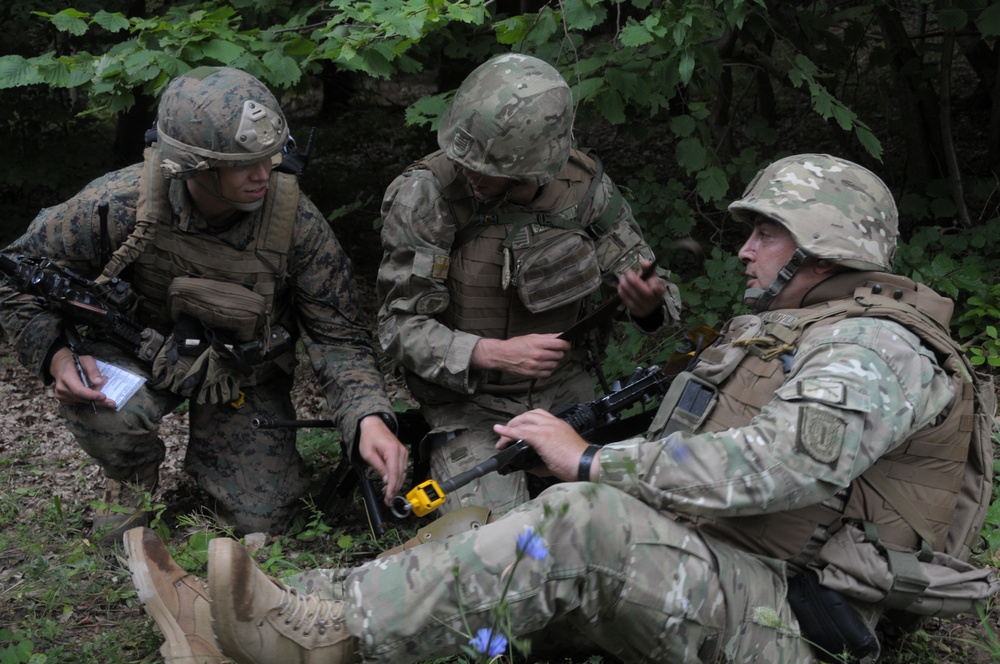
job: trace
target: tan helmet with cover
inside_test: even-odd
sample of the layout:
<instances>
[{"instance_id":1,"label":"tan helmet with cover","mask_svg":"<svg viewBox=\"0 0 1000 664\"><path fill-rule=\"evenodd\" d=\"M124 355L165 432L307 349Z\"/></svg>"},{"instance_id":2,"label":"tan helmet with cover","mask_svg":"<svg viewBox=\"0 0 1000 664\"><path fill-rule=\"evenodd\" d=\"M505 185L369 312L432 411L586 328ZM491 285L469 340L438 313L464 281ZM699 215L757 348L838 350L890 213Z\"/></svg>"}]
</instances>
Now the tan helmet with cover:
<instances>
[{"instance_id":1,"label":"tan helmet with cover","mask_svg":"<svg viewBox=\"0 0 1000 664\"><path fill-rule=\"evenodd\" d=\"M494 57L478 67L464 80L439 125L438 144L448 157L463 167L481 174L508 178L526 183L542 185L554 178L566 164L572 145L573 111L570 87L554 67L536 57L512 53Z\"/></svg>"},{"instance_id":2,"label":"tan helmet with cover","mask_svg":"<svg viewBox=\"0 0 1000 664\"><path fill-rule=\"evenodd\" d=\"M808 255L853 269L891 271L898 232L898 213L892 194L882 180L869 170L853 162L824 154L799 154L776 161L760 171L744 192L742 198L730 204L729 209L736 218L751 222L756 213L784 226L792 235L797 245Z\"/></svg>"},{"instance_id":3,"label":"tan helmet with cover","mask_svg":"<svg viewBox=\"0 0 1000 664\"><path fill-rule=\"evenodd\" d=\"M789 231L798 247L795 253L767 288L751 288L745 292L744 299L751 301L756 312L766 310L809 255L855 270L891 271L898 232L898 212L892 195L885 183L869 170L855 163L825 154L799 154L775 161L757 174L740 199L730 204L729 209L737 219L753 223L758 215L781 225Z\"/></svg>"},{"instance_id":4,"label":"tan helmet with cover","mask_svg":"<svg viewBox=\"0 0 1000 664\"><path fill-rule=\"evenodd\" d=\"M258 162L278 154L284 147L288 138L288 125L275 97L261 81L244 71L227 67L198 67L174 79L162 94L157 113L157 145L161 174L172 179L188 179L197 172L222 167L235 167Z\"/></svg>"}]
</instances>

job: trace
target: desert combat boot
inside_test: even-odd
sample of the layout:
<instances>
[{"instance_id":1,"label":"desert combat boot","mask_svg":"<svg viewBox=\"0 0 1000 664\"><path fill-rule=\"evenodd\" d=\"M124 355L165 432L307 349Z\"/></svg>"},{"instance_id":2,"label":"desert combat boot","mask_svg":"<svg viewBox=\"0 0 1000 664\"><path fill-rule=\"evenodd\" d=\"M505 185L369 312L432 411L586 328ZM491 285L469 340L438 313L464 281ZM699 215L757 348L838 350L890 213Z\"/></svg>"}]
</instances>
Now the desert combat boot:
<instances>
[{"instance_id":1,"label":"desert combat boot","mask_svg":"<svg viewBox=\"0 0 1000 664\"><path fill-rule=\"evenodd\" d=\"M174 562L164 544L155 532L147 528L134 528L124 534L124 543L133 582L148 614L153 618L165 637L165 641L160 650L166 664L225 664L230 661L223 656L216 643L212 630L210 606L211 602L205 581L185 571Z\"/></svg>"},{"instance_id":2,"label":"desert combat boot","mask_svg":"<svg viewBox=\"0 0 1000 664\"><path fill-rule=\"evenodd\" d=\"M349 632L344 621L344 602L337 600L324 600L314 594L307 595L286 586L261 572L244 547L232 539L215 538L209 544L208 577L215 634L227 656L242 664L351 664L357 660L358 641Z\"/></svg>"}]
</instances>

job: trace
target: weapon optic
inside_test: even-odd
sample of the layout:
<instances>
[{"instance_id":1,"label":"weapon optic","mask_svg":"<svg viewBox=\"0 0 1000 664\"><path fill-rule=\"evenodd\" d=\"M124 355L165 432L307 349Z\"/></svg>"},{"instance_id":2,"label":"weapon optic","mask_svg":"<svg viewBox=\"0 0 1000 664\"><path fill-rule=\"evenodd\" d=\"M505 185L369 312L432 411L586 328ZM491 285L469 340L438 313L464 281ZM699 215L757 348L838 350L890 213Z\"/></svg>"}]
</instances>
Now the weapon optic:
<instances>
[{"instance_id":1,"label":"weapon optic","mask_svg":"<svg viewBox=\"0 0 1000 664\"><path fill-rule=\"evenodd\" d=\"M135 294L128 282L115 278L104 284L100 284L46 258L0 254L0 271L6 275L6 281L13 289L35 298L38 304L63 315L73 324L88 326L91 336L108 341L144 360L151 361L163 343L163 336L154 330L142 327L123 312L131 310L137 300Z\"/></svg>"}]
</instances>

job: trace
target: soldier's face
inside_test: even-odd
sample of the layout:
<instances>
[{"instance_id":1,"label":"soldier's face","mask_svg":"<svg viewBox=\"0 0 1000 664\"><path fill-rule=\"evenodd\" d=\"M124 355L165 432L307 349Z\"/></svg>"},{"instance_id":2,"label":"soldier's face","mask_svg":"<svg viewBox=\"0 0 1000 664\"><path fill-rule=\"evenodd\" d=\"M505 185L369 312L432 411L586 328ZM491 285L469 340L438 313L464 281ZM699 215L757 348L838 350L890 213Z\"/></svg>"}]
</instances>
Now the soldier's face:
<instances>
[{"instance_id":1,"label":"soldier's face","mask_svg":"<svg viewBox=\"0 0 1000 664\"><path fill-rule=\"evenodd\" d=\"M525 204L531 201L538 189L538 185L521 183L513 179L496 176L485 175L463 167L462 171L471 187L475 198L481 201L485 201L506 196L507 200L516 204Z\"/></svg>"},{"instance_id":2,"label":"soldier's face","mask_svg":"<svg viewBox=\"0 0 1000 664\"><path fill-rule=\"evenodd\" d=\"M218 176L220 195L224 198L241 203L255 203L263 199L267 192L267 186L273 163L268 159L248 165L218 169Z\"/></svg>"},{"instance_id":3,"label":"soldier's face","mask_svg":"<svg viewBox=\"0 0 1000 664\"><path fill-rule=\"evenodd\" d=\"M272 163L270 158L253 164L198 172L189 182L188 189L197 208L210 223L229 216L238 208L234 204L238 204L244 208L261 204L266 194Z\"/></svg>"},{"instance_id":4,"label":"soldier's face","mask_svg":"<svg viewBox=\"0 0 1000 664\"><path fill-rule=\"evenodd\" d=\"M750 236L738 252L739 259L744 263L747 279L747 288L767 289L777 276L782 268L792 257L797 247L791 234L781 225L764 219L758 219ZM798 302L789 302L789 289L787 285L775 298L770 308L775 309L791 306L797 306Z\"/></svg>"}]
</instances>

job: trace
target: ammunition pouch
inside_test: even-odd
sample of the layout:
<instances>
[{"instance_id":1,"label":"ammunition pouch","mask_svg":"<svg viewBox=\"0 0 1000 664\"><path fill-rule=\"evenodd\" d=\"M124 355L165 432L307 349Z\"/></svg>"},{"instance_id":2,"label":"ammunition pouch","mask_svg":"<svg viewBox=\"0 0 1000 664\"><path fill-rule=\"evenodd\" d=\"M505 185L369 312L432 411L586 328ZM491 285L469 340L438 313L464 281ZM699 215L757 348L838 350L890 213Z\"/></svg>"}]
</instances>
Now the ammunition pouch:
<instances>
[{"instance_id":1,"label":"ammunition pouch","mask_svg":"<svg viewBox=\"0 0 1000 664\"><path fill-rule=\"evenodd\" d=\"M515 269L513 280L522 303L532 313L544 312L579 300L597 290L601 283L601 273L593 240L582 230L557 230L553 233L546 231L536 236L532 235L528 226L520 230L514 239L513 250ZM539 238L538 243L533 243L522 251L518 247L518 238L523 233Z\"/></svg>"},{"instance_id":2,"label":"ammunition pouch","mask_svg":"<svg viewBox=\"0 0 1000 664\"><path fill-rule=\"evenodd\" d=\"M258 339L266 321L266 304L263 296L238 284L204 278L175 277L168 287L168 305L170 318L176 322L184 313L201 322L207 329L231 331L237 343L244 343Z\"/></svg>"},{"instance_id":3,"label":"ammunition pouch","mask_svg":"<svg viewBox=\"0 0 1000 664\"><path fill-rule=\"evenodd\" d=\"M812 645L819 661L833 663L854 662L879 651L879 642L873 631L844 595L820 584L817 574L810 568L788 580L787 600L799 623L802 637Z\"/></svg>"}]
</instances>

